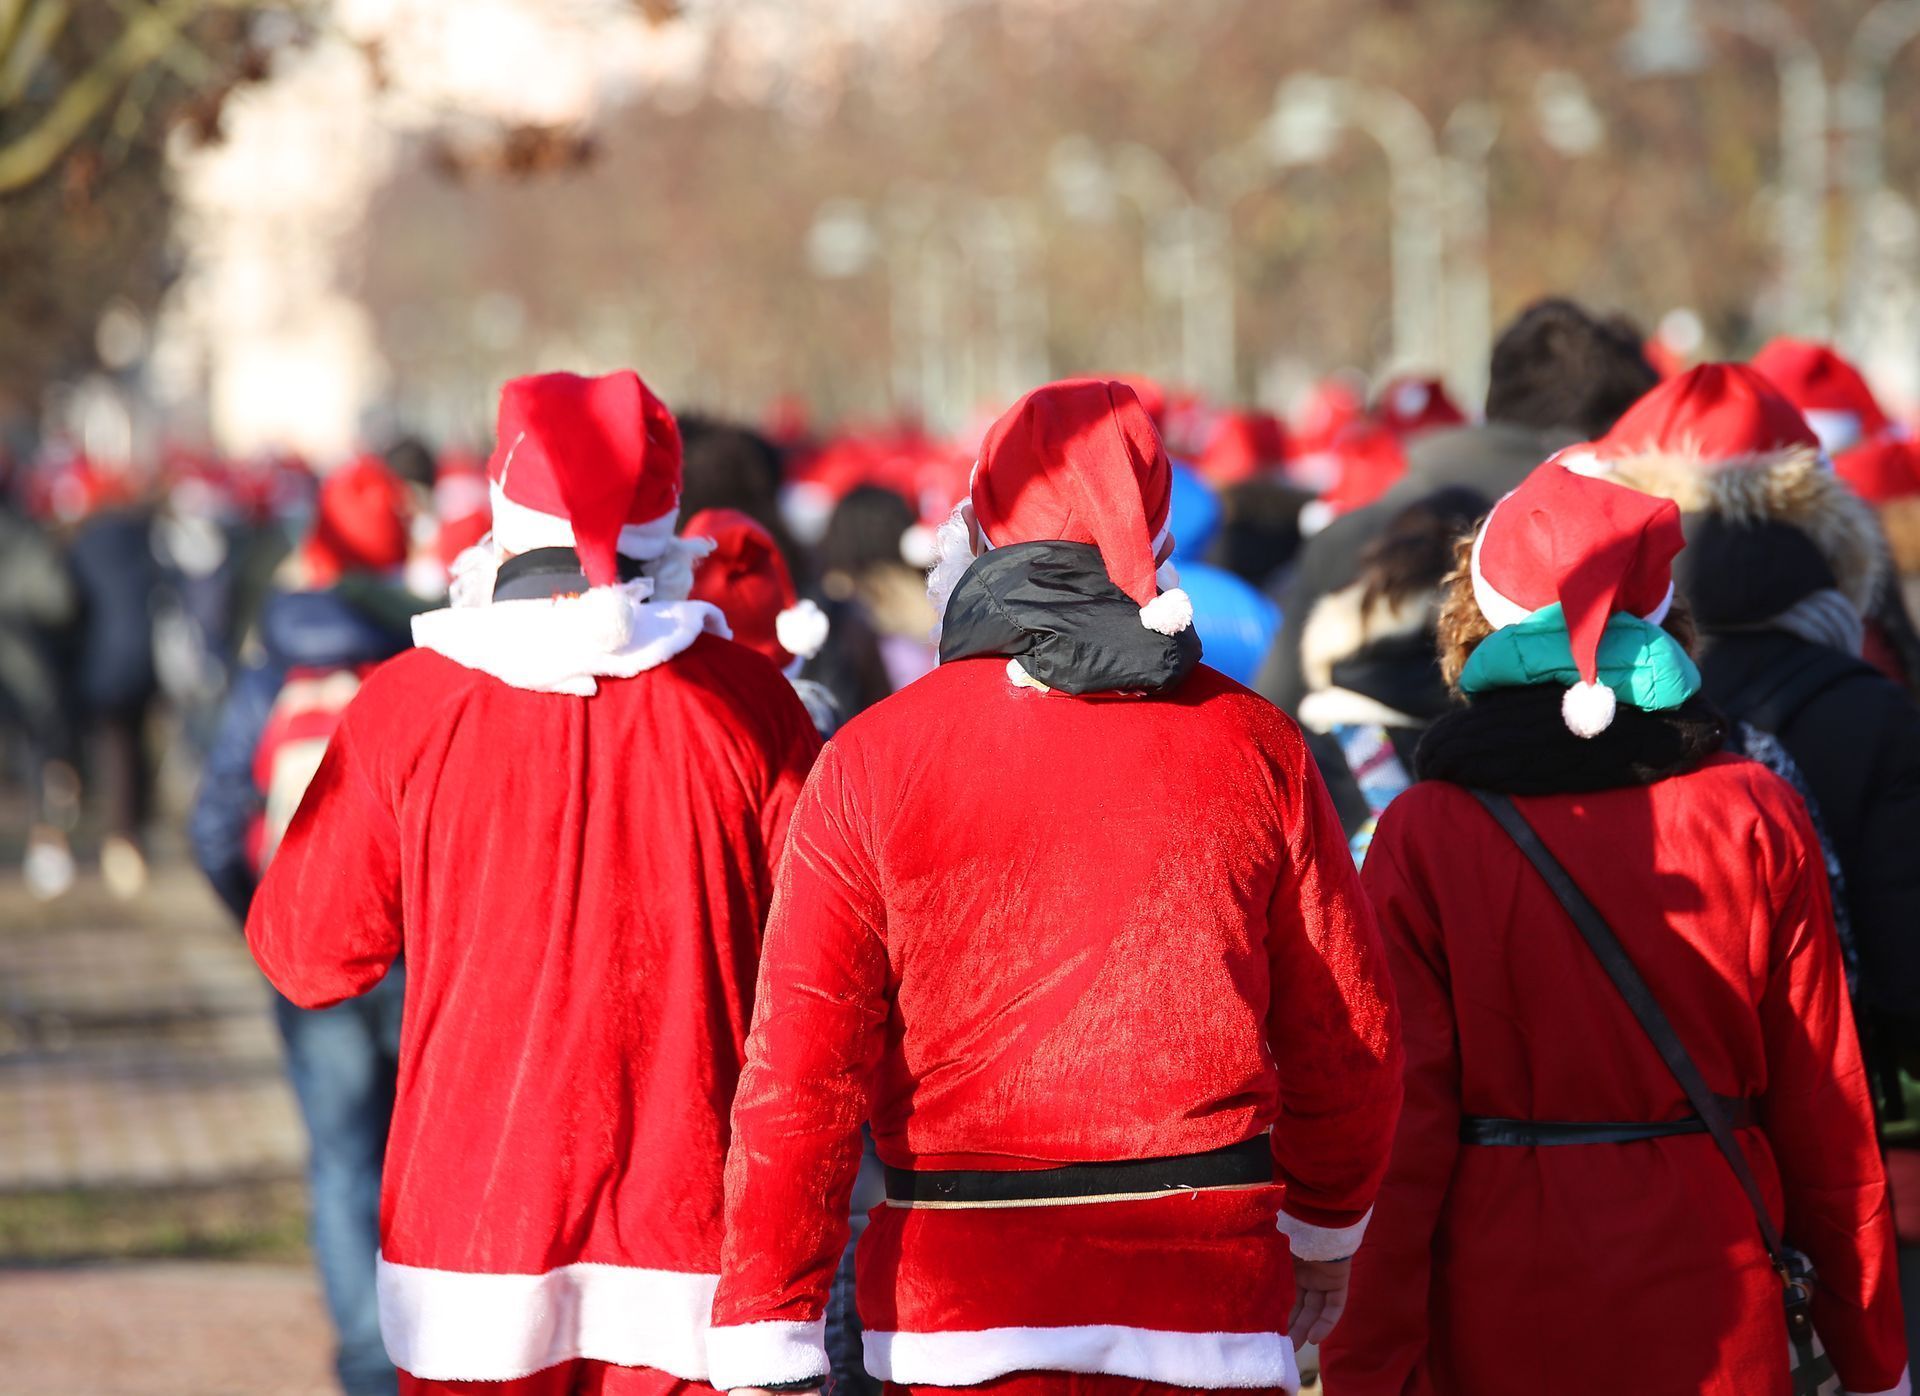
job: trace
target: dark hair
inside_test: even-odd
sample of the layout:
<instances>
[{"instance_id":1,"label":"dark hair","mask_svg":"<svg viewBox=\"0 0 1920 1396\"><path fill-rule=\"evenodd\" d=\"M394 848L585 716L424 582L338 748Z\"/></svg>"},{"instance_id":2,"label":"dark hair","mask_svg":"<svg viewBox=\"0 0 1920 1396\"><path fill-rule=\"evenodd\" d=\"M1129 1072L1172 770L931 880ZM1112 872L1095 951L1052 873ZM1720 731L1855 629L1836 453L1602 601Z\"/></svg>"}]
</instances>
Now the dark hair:
<instances>
[{"instance_id":1,"label":"dark hair","mask_svg":"<svg viewBox=\"0 0 1920 1396\"><path fill-rule=\"evenodd\" d=\"M901 549L902 534L918 520L911 504L901 495L883 487L869 484L855 487L840 500L830 519L816 554L821 573L839 573L854 579L876 565L889 562L904 565Z\"/></svg>"},{"instance_id":2,"label":"dark hair","mask_svg":"<svg viewBox=\"0 0 1920 1396\"><path fill-rule=\"evenodd\" d=\"M418 436L406 435L393 442L383 454L384 461L393 473L408 484L429 489L434 485L437 472L436 459L430 447Z\"/></svg>"},{"instance_id":3,"label":"dark hair","mask_svg":"<svg viewBox=\"0 0 1920 1396\"><path fill-rule=\"evenodd\" d=\"M1493 349L1485 415L1489 421L1510 422L1543 430L1568 429L1590 439L1602 436L1635 401L1658 383L1658 376L1645 357L1641 333L1623 316L1601 320L1567 298L1545 298L1530 305L1502 332Z\"/></svg>"},{"instance_id":4,"label":"dark hair","mask_svg":"<svg viewBox=\"0 0 1920 1396\"><path fill-rule=\"evenodd\" d=\"M803 573L803 555L793 542L779 510L779 495L784 475L784 457L779 448L755 430L730 422L691 413L678 417L683 446L683 476L680 523L702 510L714 508L736 509L766 527L797 577Z\"/></svg>"},{"instance_id":5,"label":"dark hair","mask_svg":"<svg viewBox=\"0 0 1920 1396\"><path fill-rule=\"evenodd\" d=\"M1437 594L1454 567L1455 542L1489 509L1489 502L1476 491L1462 487L1447 487L1425 496L1394 515L1380 534L1360 553L1357 579L1362 588L1361 614L1366 615L1380 601L1395 606L1418 594Z\"/></svg>"}]
</instances>

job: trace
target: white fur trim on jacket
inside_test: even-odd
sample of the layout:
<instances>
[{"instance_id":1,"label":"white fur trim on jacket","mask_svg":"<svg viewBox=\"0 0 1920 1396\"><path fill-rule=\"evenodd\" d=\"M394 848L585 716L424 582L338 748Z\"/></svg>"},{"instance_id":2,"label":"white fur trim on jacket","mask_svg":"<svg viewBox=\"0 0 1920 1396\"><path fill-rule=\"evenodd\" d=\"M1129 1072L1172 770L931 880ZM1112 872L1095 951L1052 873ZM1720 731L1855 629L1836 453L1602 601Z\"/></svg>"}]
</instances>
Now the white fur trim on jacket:
<instances>
[{"instance_id":1,"label":"white fur trim on jacket","mask_svg":"<svg viewBox=\"0 0 1920 1396\"><path fill-rule=\"evenodd\" d=\"M1278 1229L1289 1238L1292 1254L1297 1259L1314 1262L1330 1261L1348 1258L1358 1250L1372 1214L1370 1208L1358 1221L1342 1228L1329 1228L1302 1221L1281 1210L1277 1218Z\"/></svg>"},{"instance_id":2,"label":"white fur trim on jacket","mask_svg":"<svg viewBox=\"0 0 1920 1396\"><path fill-rule=\"evenodd\" d=\"M1299 1374L1291 1341L1283 1333L1199 1333L1105 1325L1063 1327L1010 1327L948 1332L865 1332L863 1339L865 1366L871 1375L884 1382L972 1386L1017 1371L1046 1371L1109 1375L1199 1389L1270 1388L1299 1389Z\"/></svg>"},{"instance_id":3,"label":"white fur trim on jacket","mask_svg":"<svg viewBox=\"0 0 1920 1396\"><path fill-rule=\"evenodd\" d=\"M509 499L497 482L489 488L492 507L492 533L506 553L517 554L543 548L573 548L576 542L571 522L565 517L543 513ZM677 509L650 521L625 526L618 537L617 550L624 556L648 562L662 555L675 536Z\"/></svg>"},{"instance_id":4,"label":"white fur trim on jacket","mask_svg":"<svg viewBox=\"0 0 1920 1396\"><path fill-rule=\"evenodd\" d=\"M749 1386L768 1386L825 1377L830 1369L824 1342L824 1318L811 1321L763 1321L709 1329L707 1340L709 1383L722 1391Z\"/></svg>"},{"instance_id":5,"label":"white fur trim on jacket","mask_svg":"<svg viewBox=\"0 0 1920 1396\"><path fill-rule=\"evenodd\" d=\"M614 588L595 588L585 596L519 600L433 610L413 618L414 643L522 690L588 697L597 691L599 678L633 676L657 666L688 648L704 632L731 639L731 632L721 612L709 603L686 600L652 603L652 580L645 578Z\"/></svg>"},{"instance_id":6,"label":"white fur trim on jacket","mask_svg":"<svg viewBox=\"0 0 1920 1396\"><path fill-rule=\"evenodd\" d=\"M539 1274L492 1274L451 1271L397 1264L382 1258L377 1263L376 1284L381 1332L390 1358L403 1370L423 1379L446 1381L509 1381L576 1358L630 1366L650 1366L687 1380L704 1380L707 1370L706 1334L717 1275L580 1262Z\"/></svg>"}]
</instances>

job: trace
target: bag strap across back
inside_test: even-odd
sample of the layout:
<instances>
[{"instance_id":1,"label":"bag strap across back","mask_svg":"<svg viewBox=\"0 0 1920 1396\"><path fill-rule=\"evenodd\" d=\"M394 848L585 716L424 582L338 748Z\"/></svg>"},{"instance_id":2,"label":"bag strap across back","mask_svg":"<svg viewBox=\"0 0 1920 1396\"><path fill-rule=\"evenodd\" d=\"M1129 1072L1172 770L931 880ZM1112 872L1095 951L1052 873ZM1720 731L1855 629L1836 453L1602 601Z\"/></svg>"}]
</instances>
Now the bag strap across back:
<instances>
[{"instance_id":1,"label":"bag strap across back","mask_svg":"<svg viewBox=\"0 0 1920 1396\"><path fill-rule=\"evenodd\" d=\"M1607 923L1507 795L1474 789L1470 793L1502 827L1546 883L1581 934L1689 1100L1731 1168L1753 1207L1769 1257L1784 1276L1789 1270L1785 1245L1733 1130L1722 1100L1711 1090L1650 989Z\"/></svg>"}]
</instances>

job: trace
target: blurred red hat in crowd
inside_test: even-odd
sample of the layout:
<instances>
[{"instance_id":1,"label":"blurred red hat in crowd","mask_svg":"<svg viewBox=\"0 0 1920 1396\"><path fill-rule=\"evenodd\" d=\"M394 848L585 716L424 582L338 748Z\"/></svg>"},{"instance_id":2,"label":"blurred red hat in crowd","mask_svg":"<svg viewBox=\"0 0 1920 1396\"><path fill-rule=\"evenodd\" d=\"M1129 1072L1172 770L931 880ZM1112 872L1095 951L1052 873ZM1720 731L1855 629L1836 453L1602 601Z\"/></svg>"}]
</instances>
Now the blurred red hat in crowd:
<instances>
[{"instance_id":1,"label":"blurred red hat in crowd","mask_svg":"<svg viewBox=\"0 0 1920 1396\"><path fill-rule=\"evenodd\" d=\"M707 509L693 515L682 530L685 537L713 539L716 550L696 564L690 599L714 604L726 618L735 640L761 653L783 670L817 653L828 635L828 618L812 601L800 599L789 569L771 534L758 521L733 509Z\"/></svg>"},{"instance_id":2,"label":"blurred red hat in crowd","mask_svg":"<svg viewBox=\"0 0 1920 1396\"><path fill-rule=\"evenodd\" d=\"M411 499L406 486L378 457L364 456L332 472L321 482L314 521L302 555L312 584L326 586L351 572L391 572L405 565L409 551Z\"/></svg>"}]
</instances>

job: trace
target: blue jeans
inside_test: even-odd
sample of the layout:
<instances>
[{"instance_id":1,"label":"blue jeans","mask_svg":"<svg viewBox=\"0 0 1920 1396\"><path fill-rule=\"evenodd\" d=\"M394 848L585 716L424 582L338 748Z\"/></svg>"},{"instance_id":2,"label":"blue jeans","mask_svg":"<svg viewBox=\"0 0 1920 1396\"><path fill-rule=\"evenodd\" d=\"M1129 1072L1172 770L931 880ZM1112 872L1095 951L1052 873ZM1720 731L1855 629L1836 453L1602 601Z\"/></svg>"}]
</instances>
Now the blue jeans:
<instances>
[{"instance_id":1,"label":"blue jeans","mask_svg":"<svg viewBox=\"0 0 1920 1396\"><path fill-rule=\"evenodd\" d=\"M276 994L276 1017L285 1045L289 1076L310 1137L308 1168L312 1247L338 1342L335 1370L346 1396L395 1396L398 1381L381 1339L375 1288L382 1168L394 1099L404 984L403 966L397 961L383 980L364 995L323 1010L303 1010Z\"/></svg>"}]
</instances>

